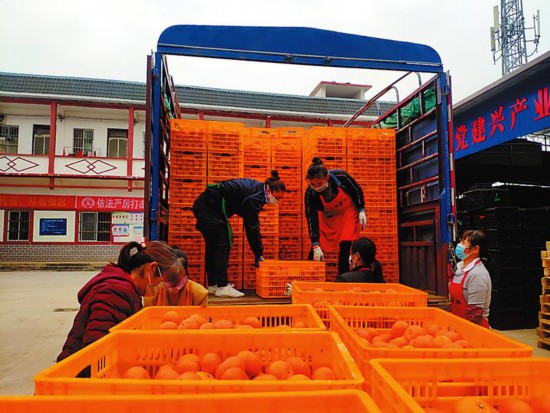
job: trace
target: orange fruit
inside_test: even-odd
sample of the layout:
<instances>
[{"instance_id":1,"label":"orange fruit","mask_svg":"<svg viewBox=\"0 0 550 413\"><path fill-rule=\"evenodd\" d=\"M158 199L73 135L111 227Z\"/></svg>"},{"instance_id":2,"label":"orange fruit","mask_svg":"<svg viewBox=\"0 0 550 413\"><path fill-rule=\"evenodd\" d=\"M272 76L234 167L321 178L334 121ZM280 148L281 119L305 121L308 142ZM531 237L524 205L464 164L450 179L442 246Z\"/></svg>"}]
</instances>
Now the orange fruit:
<instances>
[{"instance_id":1,"label":"orange fruit","mask_svg":"<svg viewBox=\"0 0 550 413\"><path fill-rule=\"evenodd\" d=\"M458 349L462 348L461 346L455 343L451 342L451 343L445 344L441 347L443 348L448 349Z\"/></svg>"},{"instance_id":2,"label":"orange fruit","mask_svg":"<svg viewBox=\"0 0 550 413\"><path fill-rule=\"evenodd\" d=\"M311 376L311 369L309 365L300 357L296 356L291 356L286 359L286 361L292 368L295 374L296 375L300 375Z\"/></svg>"},{"instance_id":3,"label":"orange fruit","mask_svg":"<svg viewBox=\"0 0 550 413\"><path fill-rule=\"evenodd\" d=\"M533 413L534 411L528 403L518 398L511 397L500 400L497 404L499 413Z\"/></svg>"},{"instance_id":4,"label":"orange fruit","mask_svg":"<svg viewBox=\"0 0 550 413\"><path fill-rule=\"evenodd\" d=\"M452 413L476 413L487 412L492 413L493 409L489 403L483 399L479 397L463 397L454 402L452 408Z\"/></svg>"},{"instance_id":5,"label":"orange fruit","mask_svg":"<svg viewBox=\"0 0 550 413\"><path fill-rule=\"evenodd\" d=\"M438 333L440 331L440 327L438 323L432 322L427 322L424 326L424 328L426 332L426 334L428 334L435 337Z\"/></svg>"},{"instance_id":6,"label":"orange fruit","mask_svg":"<svg viewBox=\"0 0 550 413\"><path fill-rule=\"evenodd\" d=\"M406 330L403 336L409 342L416 337L421 335L425 335L426 334L424 329L420 326L416 325L410 325Z\"/></svg>"},{"instance_id":7,"label":"orange fruit","mask_svg":"<svg viewBox=\"0 0 550 413\"><path fill-rule=\"evenodd\" d=\"M394 339L403 335L409 326L409 322L408 324L407 322L402 320L398 320L392 325L390 333L390 339Z\"/></svg>"},{"instance_id":8,"label":"orange fruit","mask_svg":"<svg viewBox=\"0 0 550 413\"><path fill-rule=\"evenodd\" d=\"M223 373L221 377L222 380L249 380L249 378L246 373L245 370L239 367L231 367L226 370Z\"/></svg>"},{"instance_id":9,"label":"orange fruit","mask_svg":"<svg viewBox=\"0 0 550 413\"><path fill-rule=\"evenodd\" d=\"M199 329L214 329L214 324L211 322L207 322L203 324L202 324Z\"/></svg>"},{"instance_id":10,"label":"orange fruit","mask_svg":"<svg viewBox=\"0 0 550 413\"><path fill-rule=\"evenodd\" d=\"M460 339L460 337L459 333L452 331L446 331L445 330L444 335L448 337L454 342L455 342Z\"/></svg>"},{"instance_id":11,"label":"orange fruit","mask_svg":"<svg viewBox=\"0 0 550 413\"><path fill-rule=\"evenodd\" d=\"M315 369L312 375L312 379L315 380L336 380L336 376L330 367L320 367L316 369Z\"/></svg>"},{"instance_id":12,"label":"orange fruit","mask_svg":"<svg viewBox=\"0 0 550 413\"><path fill-rule=\"evenodd\" d=\"M234 328L234 324L233 322L229 320L222 319L214 322L214 328L217 329L232 329Z\"/></svg>"},{"instance_id":13,"label":"orange fruit","mask_svg":"<svg viewBox=\"0 0 550 413\"><path fill-rule=\"evenodd\" d=\"M310 377L307 376L303 374L296 374L288 378L288 381L298 381L311 380Z\"/></svg>"},{"instance_id":14,"label":"orange fruit","mask_svg":"<svg viewBox=\"0 0 550 413\"><path fill-rule=\"evenodd\" d=\"M145 368L139 366L135 366L130 368L124 373L123 378L128 379L149 379L151 378L149 374Z\"/></svg>"},{"instance_id":15,"label":"orange fruit","mask_svg":"<svg viewBox=\"0 0 550 413\"><path fill-rule=\"evenodd\" d=\"M179 380L202 380L201 376L198 375L198 373L189 371L188 371L181 374L176 378Z\"/></svg>"},{"instance_id":16,"label":"orange fruit","mask_svg":"<svg viewBox=\"0 0 550 413\"><path fill-rule=\"evenodd\" d=\"M196 318L188 317L181 322L178 328L181 329L199 329L200 327L201 326L199 322Z\"/></svg>"},{"instance_id":17,"label":"orange fruit","mask_svg":"<svg viewBox=\"0 0 550 413\"><path fill-rule=\"evenodd\" d=\"M216 370L215 375L216 379L221 379L221 378L227 369L234 367L238 367L242 369L244 372L245 368L245 363L239 357L235 356L230 356L221 363ZM206 371L204 368L202 370Z\"/></svg>"},{"instance_id":18,"label":"orange fruit","mask_svg":"<svg viewBox=\"0 0 550 413\"><path fill-rule=\"evenodd\" d=\"M187 372L198 372L200 369L199 363L189 358L185 358L185 356L182 356L177 362L175 368L180 374Z\"/></svg>"},{"instance_id":19,"label":"orange fruit","mask_svg":"<svg viewBox=\"0 0 550 413\"><path fill-rule=\"evenodd\" d=\"M270 381L275 380L279 380L274 375L270 374L259 374L259 375L253 378L253 380Z\"/></svg>"},{"instance_id":20,"label":"orange fruit","mask_svg":"<svg viewBox=\"0 0 550 413\"><path fill-rule=\"evenodd\" d=\"M275 328L282 329L290 329L291 327L285 324L281 324L279 325Z\"/></svg>"},{"instance_id":21,"label":"orange fruit","mask_svg":"<svg viewBox=\"0 0 550 413\"><path fill-rule=\"evenodd\" d=\"M548 394L543 396L537 397L533 397L531 404L534 413L541 413L550 412L550 394Z\"/></svg>"},{"instance_id":22,"label":"orange fruit","mask_svg":"<svg viewBox=\"0 0 550 413\"><path fill-rule=\"evenodd\" d=\"M261 328L262 326L262 324L259 318L254 316L249 316L240 324L249 325L254 328Z\"/></svg>"},{"instance_id":23,"label":"orange fruit","mask_svg":"<svg viewBox=\"0 0 550 413\"><path fill-rule=\"evenodd\" d=\"M203 371L199 371L196 373L201 379L202 380L215 380L215 377L209 373Z\"/></svg>"},{"instance_id":24,"label":"orange fruit","mask_svg":"<svg viewBox=\"0 0 550 413\"><path fill-rule=\"evenodd\" d=\"M201 356L200 356L197 354L192 353L188 353L180 357L180 360L186 360L194 362L199 364L201 360Z\"/></svg>"},{"instance_id":25,"label":"orange fruit","mask_svg":"<svg viewBox=\"0 0 550 413\"><path fill-rule=\"evenodd\" d=\"M249 377L254 377L260 373L262 367L260 358L256 354L252 352L247 350L243 350L236 355L244 362L245 366L245 371Z\"/></svg>"},{"instance_id":26,"label":"orange fruit","mask_svg":"<svg viewBox=\"0 0 550 413\"><path fill-rule=\"evenodd\" d=\"M436 335L433 340L433 346L439 348L443 348L445 345L450 344L454 344L451 339L447 336L443 335Z\"/></svg>"},{"instance_id":27,"label":"orange fruit","mask_svg":"<svg viewBox=\"0 0 550 413\"><path fill-rule=\"evenodd\" d=\"M271 374L280 380L285 380L290 376L294 375L294 371L289 363L281 360L277 360L272 362L267 368L266 373Z\"/></svg>"},{"instance_id":28,"label":"orange fruit","mask_svg":"<svg viewBox=\"0 0 550 413\"><path fill-rule=\"evenodd\" d=\"M434 345L432 336L426 334L424 335L420 335L416 337L412 340L410 344L414 347L417 348L432 348Z\"/></svg>"},{"instance_id":29,"label":"orange fruit","mask_svg":"<svg viewBox=\"0 0 550 413\"><path fill-rule=\"evenodd\" d=\"M463 348L470 348L472 347L469 343L468 341L464 340L456 340L455 343L456 344Z\"/></svg>"},{"instance_id":30,"label":"orange fruit","mask_svg":"<svg viewBox=\"0 0 550 413\"><path fill-rule=\"evenodd\" d=\"M178 324L177 324L172 321L166 321L161 324L160 327L161 330L165 330L178 329Z\"/></svg>"},{"instance_id":31,"label":"orange fruit","mask_svg":"<svg viewBox=\"0 0 550 413\"><path fill-rule=\"evenodd\" d=\"M293 325L294 328L306 328L307 326L305 322L300 320L298 321L296 321Z\"/></svg>"},{"instance_id":32,"label":"orange fruit","mask_svg":"<svg viewBox=\"0 0 550 413\"><path fill-rule=\"evenodd\" d=\"M395 338L392 340L390 340L388 344L390 345L394 345L400 348L401 348L408 344L407 340L402 336Z\"/></svg>"},{"instance_id":33,"label":"orange fruit","mask_svg":"<svg viewBox=\"0 0 550 413\"><path fill-rule=\"evenodd\" d=\"M207 322L206 318L196 313L195 313L191 315L187 318L192 318L197 320L199 324L200 325L201 325Z\"/></svg>"},{"instance_id":34,"label":"orange fruit","mask_svg":"<svg viewBox=\"0 0 550 413\"><path fill-rule=\"evenodd\" d=\"M170 364L166 365L161 365L155 376L155 379L176 379L179 377L180 373L176 370L174 366Z\"/></svg>"},{"instance_id":35,"label":"orange fruit","mask_svg":"<svg viewBox=\"0 0 550 413\"><path fill-rule=\"evenodd\" d=\"M200 370L201 370L212 375L215 375L217 368L221 365L221 360L218 354L210 352L211 353L206 353L201 357L200 364Z\"/></svg>"},{"instance_id":36,"label":"orange fruit","mask_svg":"<svg viewBox=\"0 0 550 413\"><path fill-rule=\"evenodd\" d=\"M163 316L161 320L161 324L167 321L171 321L175 323L175 324L179 324L181 322L182 318L177 312L173 310L168 310Z\"/></svg>"},{"instance_id":37,"label":"orange fruit","mask_svg":"<svg viewBox=\"0 0 550 413\"><path fill-rule=\"evenodd\" d=\"M397 293L397 291L395 289L391 288L388 289L384 291L386 292L384 293L393 294ZM383 290L382 292L384 292Z\"/></svg>"}]
</instances>

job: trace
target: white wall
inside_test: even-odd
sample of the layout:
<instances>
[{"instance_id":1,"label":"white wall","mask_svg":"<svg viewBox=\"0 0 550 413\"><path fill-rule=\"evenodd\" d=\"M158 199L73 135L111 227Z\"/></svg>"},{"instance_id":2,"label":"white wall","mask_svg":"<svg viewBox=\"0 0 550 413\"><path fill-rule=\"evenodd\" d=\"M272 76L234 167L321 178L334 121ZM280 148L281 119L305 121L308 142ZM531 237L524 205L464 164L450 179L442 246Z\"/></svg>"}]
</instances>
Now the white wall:
<instances>
[{"instance_id":1,"label":"white wall","mask_svg":"<svg viewBox=\"0 0 550 413\"><path fill-rule=\"evenodd\" d=\"M75 211L34 211L33 228L33 242L47 242L51 243L60 242L75 242ZM67 218L67 235L48 235L40 236L40 218Z\"/></svg>"}]
</instances>

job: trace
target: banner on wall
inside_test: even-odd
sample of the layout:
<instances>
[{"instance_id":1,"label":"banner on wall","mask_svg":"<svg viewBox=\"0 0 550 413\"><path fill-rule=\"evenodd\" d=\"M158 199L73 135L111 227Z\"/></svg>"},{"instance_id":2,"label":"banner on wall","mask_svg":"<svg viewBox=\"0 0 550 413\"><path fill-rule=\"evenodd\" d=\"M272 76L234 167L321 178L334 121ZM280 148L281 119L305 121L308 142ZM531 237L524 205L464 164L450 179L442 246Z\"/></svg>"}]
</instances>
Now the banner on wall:
<instances>
[{"instance_id":1,"label":"banner on wall","mask_svg":"<svg viewBox=\"0 0 550 413\"><path fill-rule=\"evenodd\" d=\"M0 208L7 209L31 209L35 210L37 209L60 210L74 210L75 204L75 196L57 196L35 195L11 194L0 194Z\"/></svg>"},{"instance_id":2,"label":"banner on wall","mask_svg":"<svg viewBox=\"0 0 550 413\"><path fill-rule=\"evenodd\" d=\"M144 198L112 197L82 196L76 196L76 210L85 210L107 212L124 210L125 211L135 211L144 212Z\"/></svg>"},{"instance_id":3,"label":"banner on wall","mask_svg":"<svg viewBox=\"0 0 550 413\"><path fill-rule=\"evenodd\" d=\"M144 240L143 235L143 231L144 213L140 212L125 212L117 211L112 213L112 226L111 230L114 242L125 242L136 241L141 242Z\"/></svg>"}]
</instances>

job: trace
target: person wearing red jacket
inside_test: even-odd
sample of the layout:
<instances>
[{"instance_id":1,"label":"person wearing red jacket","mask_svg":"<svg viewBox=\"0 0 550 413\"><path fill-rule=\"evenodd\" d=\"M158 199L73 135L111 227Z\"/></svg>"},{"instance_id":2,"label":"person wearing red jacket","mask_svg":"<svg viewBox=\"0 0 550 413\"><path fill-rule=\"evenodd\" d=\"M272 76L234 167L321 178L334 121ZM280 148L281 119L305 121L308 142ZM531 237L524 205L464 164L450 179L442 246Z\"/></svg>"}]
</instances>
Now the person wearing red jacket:
<instances>
[{"instance_id":1,"label":"person wearing red jacket","mask_svg":"<svg viewBox=\"0 0 550 413\"><path fill-rule=\"evenodd\" d=\"M152 241L145 243L131 242L125 245L121 250L116 264L111 263L104 267L102 271L86 283L78 293L80 308L75 317L73 325L63 346L62 351L57 358L58 362L108 334L109 329L135 313L142 308L142 298L148 289L153 288L163 280L184 272L183 265L171 247L162 241Z\"/></svg>"}]
</instances>

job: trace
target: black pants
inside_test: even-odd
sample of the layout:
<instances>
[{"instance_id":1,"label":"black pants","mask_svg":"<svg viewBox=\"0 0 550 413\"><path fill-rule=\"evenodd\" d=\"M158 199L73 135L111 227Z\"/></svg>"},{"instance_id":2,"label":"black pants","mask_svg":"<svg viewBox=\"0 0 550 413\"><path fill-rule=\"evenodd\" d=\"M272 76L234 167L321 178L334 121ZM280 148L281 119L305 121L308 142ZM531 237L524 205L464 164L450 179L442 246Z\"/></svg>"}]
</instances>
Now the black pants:
<instances>
[{"instance_id":1,"label":"black pants","mask_svg":"<svg viewBox=\"0 0 550 413\"><path fill-rule=\"evenodd\" d=\"M349 271L349 260L350 252L352 241L342 241L339 245L338 268L338 275ZM313 260L313 250L311 249L308 256L308 260Z\"/></svg>"},{"instance_id":2,"label":"black pants","mask_svg":"<svg viewBox=\"0 0 550 413\"><path fill-rule=\"evenodd\" d=\"M221 208L222 200L221 195L212 189L207 189L204 193L200 195L194 203L193 208L193 213L197 220L196 227L201 233L205 241L206 246L205 257L205 267L209 286L214 286L223 287L228 285L228 276L227 272L230 252L229 233L229 229L228 222Z\"/></svg>"}]
</instances>

